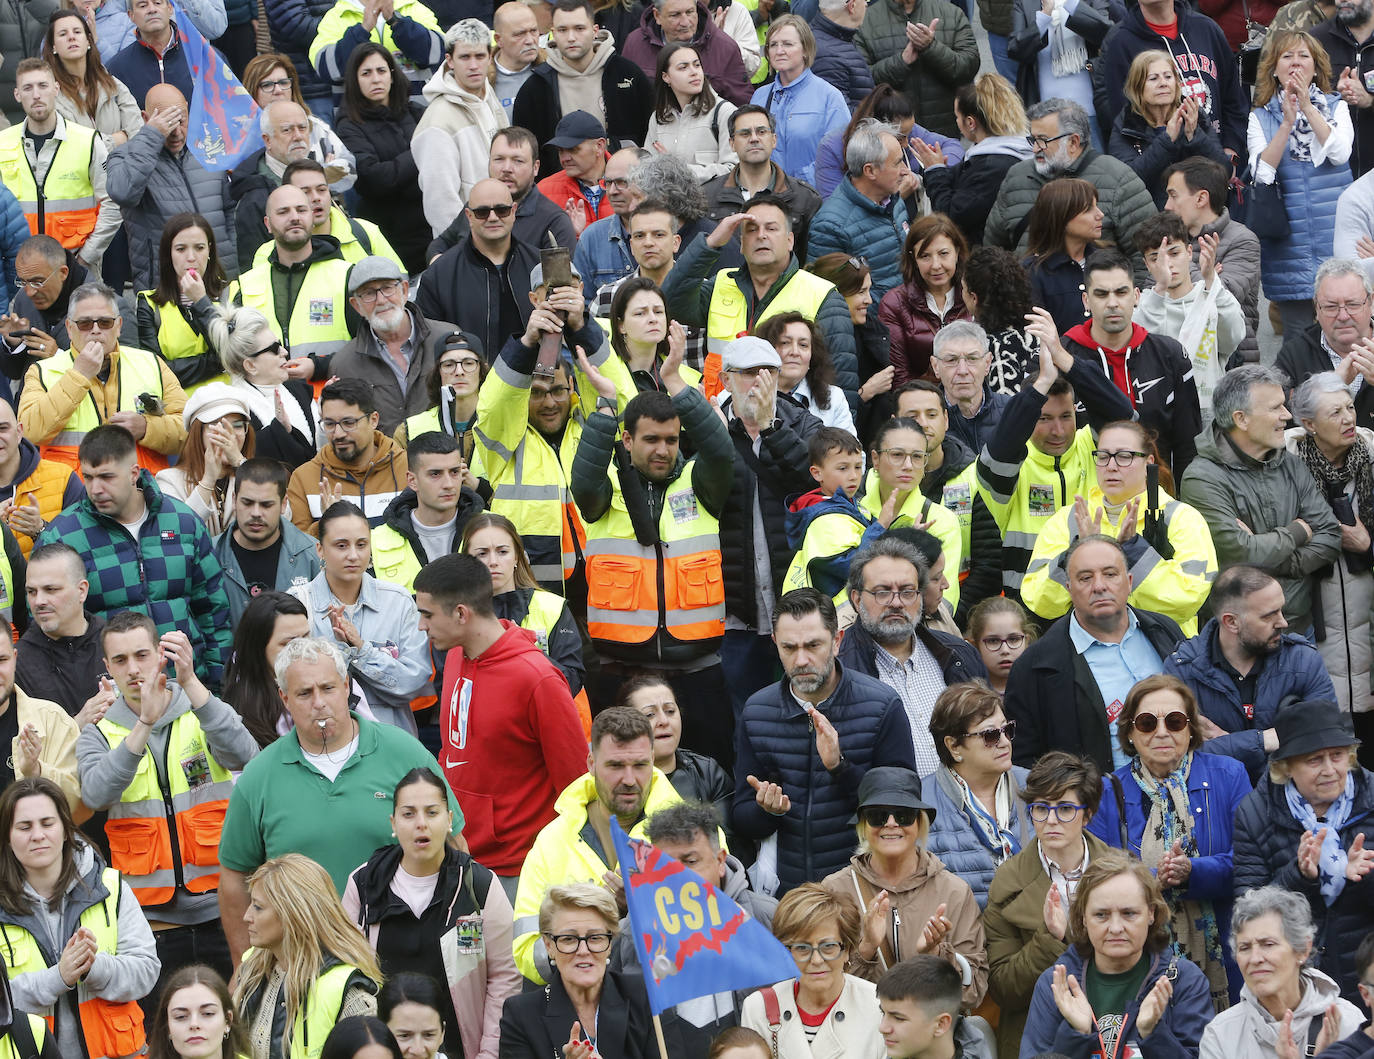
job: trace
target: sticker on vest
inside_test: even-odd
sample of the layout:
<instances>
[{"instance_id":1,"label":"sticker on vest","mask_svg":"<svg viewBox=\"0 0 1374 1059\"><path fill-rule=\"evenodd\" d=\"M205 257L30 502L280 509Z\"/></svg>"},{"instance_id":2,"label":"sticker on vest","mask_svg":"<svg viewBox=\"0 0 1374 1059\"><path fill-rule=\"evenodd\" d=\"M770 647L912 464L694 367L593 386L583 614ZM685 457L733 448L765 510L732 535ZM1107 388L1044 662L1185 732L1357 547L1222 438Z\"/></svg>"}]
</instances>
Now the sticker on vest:
<instances>
[{"instance_id":1,"label":"sticker on vest","mask_svg":"<svg viewBox=\"0 0 1374 1059\"><path fill-rule=\"evenodd\" d=\"M669 497L669 506L674 522L679 523L696 519L698 515L698 505L694 490L689 490L683 493L673 495Z\"/></svg>"},{"instance_id":2,"label":"sticker on vest","mask_svg":"<svg viewBox=\"0 0 1374 1059\"><path fill-rule=\"evenodd\" d=\"M1048 517L1054 514L1057 508L1053 486L1041 484L1031 484L1028 490L1029 515L1033 517Z\"/></svg>"},{"instance_id":3,"label":"sticker on vest","mask_svg":"<svg viewBox=\"0 0 1374 1059\"><path fill-rule=\"evenodd\" d=\"M1362 75L1366 90L1374 94L1374 69L1366 72Z\"/></svg>"},{"instance_id":4,"label":"sticker on vest","mask_svg":"<svg viewBox=\"0 0 1374 1059\"><path fill-rule=\"evenodd\" d=\"M309 302L308 323L312 326L332 326L334 321L334 300L331 296L324 298L311 298Z\"/></svg>"},{"instance_id":5,"label":"sticker on vest","mask_svg":"<svg viewBox=\"0 0 1374 1059\"><path fill-rule=\"evenodd\" d=\"M206 751L201 751L182 759L180 763L181 769L187 780L189 788L193 790L211 783L209 762Z\"/></svg>"},{"instance_id":6,"label":"sticker on vest","mask_svg":"<svg viewBox=\"0 0 1374 1059\"><path fill-rule=\"evenodd\" d=\"M484 951L483 921L480 913L458 919L455 924L457 950L458 954L481 955Z\"/></svg>"},{"instance_id":7,"label":"sticker on vest","mask_svg":"<svg viewBox=\"0 0 1374 1059\"><path fill-rule=\"evenodd\" d=\"M1118 698L1106 707L1107 717L1110 725L1116 723L1124 707L1124 702Z\"/></svg>"},{"instance_id":8,"label":"sticker on vest","mask_svg":"<svg viewBox=\"0 0 1374 1059\"><path fill-rule=\"evenodd\" d=\"M956 485L948 485L944 487L942 495L942 505L952 512L958 515L963 515L971 513L971 491L967 482Z\"/></svg>"}]
</instances>

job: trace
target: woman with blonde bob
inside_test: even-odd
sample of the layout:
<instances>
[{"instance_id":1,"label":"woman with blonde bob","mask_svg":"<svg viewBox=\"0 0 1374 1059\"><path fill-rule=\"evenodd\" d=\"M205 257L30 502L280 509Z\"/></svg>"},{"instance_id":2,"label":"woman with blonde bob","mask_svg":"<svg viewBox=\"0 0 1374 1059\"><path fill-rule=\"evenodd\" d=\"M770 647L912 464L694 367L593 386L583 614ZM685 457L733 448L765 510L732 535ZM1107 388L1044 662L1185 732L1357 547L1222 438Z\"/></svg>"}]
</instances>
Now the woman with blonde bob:
<instances>
[{"instance_id":1,"label":"woman with blonde bob","mask_svg":"<svg viewBox=\"0 0 1374 1059\"><path fill-rule=\"evenodd\" d=\"M1207 157L1224 165L1231 165L1218 136L1193 94L1183 95L1179 73L1173 56L1164 50L1149 50L1136 55L1129 68L1124 88L1127 104L1115 120L1109 142L1109 152L1133 170L1149 190L1157 206L1162 208L1166 197L1162 175L1169 166L1193 156Z\"/></svg>"},{"instance_id":2,"label":"woman with blonde bob","mask_svg":"<svg viewBox=\"0 0 1374 1059\"><path fill-rule=\"evenodd\" d=\"M845 971L862 940L865 925L853 897L826 884L804 883L786 893L773 914L772 933L788 948L798 967L798 978L758 990L744 1001L739 1024L769 1040L773 1056L797 1059L884 1059L886 1052L878 1028L880 1016L875 984ZM775 1007L777 1015L770 1018L769 1007ZM772 1001L765 1001L765 992L772 992Z\"/></svg>"},{"instance_id":3,"label":"woman with blonde bob","mask_svg":"<svg viewBox=\"0 0 1374 1059\"><path fill-rule=\"evenodd\" d=\"M1341 998L1335 981L1307 964L1313 952L1316 929L1306 900L1300 895L1273 885L1248 891L1236 901L1232 916L1232 947L1245 981L1238 1004L1219 1014L1203 1033L1199 1059L1233 1059L1238 1056L1268 1059L1305 1054L1296 1042L1315 1045L1311 1054L1322 1054L1328 1046L1357 1032L1364 1020L1359 1008Z\"/></svg>"},{"instance_id":4,"label":"woman with blonde bob","mask_svg":"<svg viewBox=\"0 0 1374 1059\"><path fill-rule=\"evenodd\" d=\"M295 853L268 860L248 878L249 903L244 915L250 946L240 964L233 1001L248 1032L248 1059L317 1059L333 1026L344 1017L376 1014L376 994L383 979L374 951L345 912L328 873L314 861Z\"/></svg>"},{"instance_id":5,"label":"woman with blonde bob","mask_svg":"<svg viewBox=\"0 0 1374 1059\"><path fill-rule=\"evenodd\" d=\"M963 1001L970 1010L980 1005L987 987L988 967L980 907L968 883L950 871L927 849L931 819L937 812L922 796L922 781L914 771L893 765L870 769L859 784L857 833L860 844L848 867L825 878L821 885L838 895L855 899L862 918L860 935L849 949L848 968L852 974L874 983L892 966L915 953L931 953L947 959L959 969L964 981Z\"/></svg>"},{"instance_id":6,"label":"woman with blonde bob","mask_svg":"<svg viewBox=\"0 0 1374 1059\"><path fill-rule=\"evenodd\" d=\"M1140 1055L1196 1055L1205 1025L1214 1017L1207 981L1196 965L1170 951L1169 911L1153 873L1138 861L1111 849L1095 856L1082 875L1068 913L1068 950L1037 979L1020 1048L1023 1055L1056 1052L1074 1055L1100 1050L1103 1055L1124 1055L1129 1045Z\"/></svg>"}]
</instances>

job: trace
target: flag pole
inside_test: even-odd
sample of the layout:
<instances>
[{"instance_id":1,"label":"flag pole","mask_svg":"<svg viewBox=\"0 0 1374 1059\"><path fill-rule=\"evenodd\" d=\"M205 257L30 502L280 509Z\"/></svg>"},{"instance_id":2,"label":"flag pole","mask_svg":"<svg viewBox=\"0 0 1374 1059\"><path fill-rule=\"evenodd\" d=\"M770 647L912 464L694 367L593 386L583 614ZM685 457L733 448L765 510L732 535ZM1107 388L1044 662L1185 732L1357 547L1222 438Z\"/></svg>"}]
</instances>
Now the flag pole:
<instances>
[{"instance_id":1,"label":"flag pole","mask_svg":"<svg viewBox=\"0 0 1374 1059\"><path fill-rule=\"evenodd\" d=\"M658 1014L654 1014L652 1018L658 1045L660 1059L669 1059L663 1034L660 1017Z\"/></svg>"}]
</instances>

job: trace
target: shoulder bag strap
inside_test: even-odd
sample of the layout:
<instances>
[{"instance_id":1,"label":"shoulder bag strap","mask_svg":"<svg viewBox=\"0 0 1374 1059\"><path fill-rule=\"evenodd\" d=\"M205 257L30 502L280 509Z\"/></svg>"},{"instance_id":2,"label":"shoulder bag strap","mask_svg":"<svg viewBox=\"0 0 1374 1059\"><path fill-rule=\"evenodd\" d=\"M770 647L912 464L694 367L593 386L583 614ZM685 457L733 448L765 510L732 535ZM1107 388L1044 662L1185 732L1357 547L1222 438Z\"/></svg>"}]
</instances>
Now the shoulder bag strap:
<instances>
[{"instance_id":1,"label":"shoulder bag strap","mask_svg":"<svg viewBox=\"0 0 1374 1059\"><path fill-rule=\"evenodd\" d=\"M1126 818L1126 813L1123 783L1117 775L1111 773L1110 777L1118 812L1121 849L1125 852L1130 853L1128 825Z\"/></svg>"},{"instance_id":2,"label":"shoulder bag strap","mask_svg":"<svg viewBox=\"0 0 1374 1059\"><path fill-rule=\"evenodd\" d=\"M765 1009L765 1016L769 1024L771 1039L771 1051L773 1059L779 1059L778 1038L781 1019L780 1003L774 986L769 986L760 990Z\"/></svg>"}]
</instances>

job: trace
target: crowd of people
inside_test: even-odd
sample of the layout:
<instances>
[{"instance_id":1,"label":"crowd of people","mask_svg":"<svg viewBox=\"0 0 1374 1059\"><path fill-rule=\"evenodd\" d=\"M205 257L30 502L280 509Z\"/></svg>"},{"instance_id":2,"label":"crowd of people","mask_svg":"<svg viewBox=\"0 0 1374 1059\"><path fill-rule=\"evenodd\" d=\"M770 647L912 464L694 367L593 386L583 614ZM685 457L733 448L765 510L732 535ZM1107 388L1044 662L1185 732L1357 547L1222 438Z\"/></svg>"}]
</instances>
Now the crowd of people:
<instances>
[{"instance_id":1,"label":"crowd of people","mask_svg":"<svg viewBox=\"0 0 1374 1059\"><path fill-rule=\"evenodd\" d=\"M1374 405L1374 2L1363 0L978 0L640 0L70 0L39 24L37 4L0 10L0 50L18 109L0 141L0 609L0 905L0 1047L10 1059L935 1059L1374 1056ZM652 1015L647 983L673 956L631 927L614 824L702 877L779 940L796 969L778 983L699 995ZM256 103L251 149L230 161L190 116L209 94L199 37ZM1276 361L1260 363L1264 327L1282 338Z\"/></svg>"}]
</instances>

